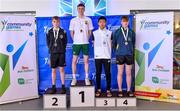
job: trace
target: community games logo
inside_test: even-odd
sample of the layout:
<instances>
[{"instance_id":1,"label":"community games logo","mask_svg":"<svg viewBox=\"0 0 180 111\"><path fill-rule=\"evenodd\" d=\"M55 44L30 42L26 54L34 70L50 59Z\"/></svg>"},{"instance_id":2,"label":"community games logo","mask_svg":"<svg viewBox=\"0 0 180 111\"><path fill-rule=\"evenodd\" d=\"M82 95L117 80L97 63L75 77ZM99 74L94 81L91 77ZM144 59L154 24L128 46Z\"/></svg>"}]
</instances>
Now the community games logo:
<instances>
[{"instance_id":1,"label":"community games logo","mask_svg":"<svg viewBox=\"0 0 180 111\"><path fill-rule=\"evenodd\" d=\"M6 20L1 20L0 23L0 29L1 33L3 31L23 31L23 28L26 27L31 27L32 24L28 22L26 23L20 23L16 22L18 23L14 22L9 22Z\"/></svg>"},{"instance_id":2,"label":"community games logo","mask_svg":"<svg viewBox=\"0 0 180 111\"><path fill-rule=\"evenodd\" d=\"M148 21L145 19L144 19L140 21L141 26L140 24L140 30L145 29L155 29L159 28L160 25L168 25L170 22L166 20L162 21Z\"/></svg>"}]
</instances>

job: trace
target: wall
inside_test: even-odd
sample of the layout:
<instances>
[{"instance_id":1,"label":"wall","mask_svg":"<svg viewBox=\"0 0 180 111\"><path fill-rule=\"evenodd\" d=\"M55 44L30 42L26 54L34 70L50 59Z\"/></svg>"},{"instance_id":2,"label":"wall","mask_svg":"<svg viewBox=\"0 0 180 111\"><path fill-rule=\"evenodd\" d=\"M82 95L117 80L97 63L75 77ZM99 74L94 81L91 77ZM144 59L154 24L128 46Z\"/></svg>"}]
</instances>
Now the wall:
<instances>
[{"instance_id":1,"label":"wall","mask_svg":"<svg viewBox=\"0 0 180 111\"><path fill-rule=\"evenodd\" d=\"M125 14L129 14L130 10L141 9L141 10L150 9L179 9L180 11L180 0L108 0L108 1L107 5L108 9L107 11L108 15L116 15ZM36 15L39 16L49 16L58 15L58 0L0 0L0 11L36 11Z\"/></svg>"}]
</instances>

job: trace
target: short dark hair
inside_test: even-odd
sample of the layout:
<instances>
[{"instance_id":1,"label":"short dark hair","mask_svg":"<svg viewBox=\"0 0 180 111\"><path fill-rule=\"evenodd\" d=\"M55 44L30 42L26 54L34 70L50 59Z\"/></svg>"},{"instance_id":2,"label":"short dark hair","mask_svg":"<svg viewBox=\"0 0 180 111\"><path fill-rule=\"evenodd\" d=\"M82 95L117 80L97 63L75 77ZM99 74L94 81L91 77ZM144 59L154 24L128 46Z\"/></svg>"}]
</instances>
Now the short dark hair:
<instances>
[{"instance_id":1,"label":"short dark hair","mask_svg":"<svg viewBox=\"0 0 180 111\"><path fill-rule=\"evenodd\" d=\"M78 7L82 7L80 6L85 7L84 3L80 3L76 6Z\"/></svg>"},{"instance_id":2,"label":"short dark hair","mask_svg":"<svg viewBox=\"0 0 180 111\"><path fill-rule=\"evenodd\" d=\"M58 16L54 16L53 15L52 20L60 20L60 17Z\"/></svg>"},{"instance_id":3,"label":"short dark hair","mask_svg":"<svg viewBox=\"0 0 180 111\"><path fill-rule=\"evenodd\" d=\"M98 20L98 22L101 20L105 20L106 23L107 19L103 16L100 16Z\"/></svg>"},{"instance_id":4,"label":"short dark hair","mask_svg":"<svg viewBox=\"0 0 180 111\"><path fill-rule=\"evenodd\" d=\"M129 20L128 16L123 16L122 15L121 20L124 20L129 21Z\"/></svg>"}]
</instances>

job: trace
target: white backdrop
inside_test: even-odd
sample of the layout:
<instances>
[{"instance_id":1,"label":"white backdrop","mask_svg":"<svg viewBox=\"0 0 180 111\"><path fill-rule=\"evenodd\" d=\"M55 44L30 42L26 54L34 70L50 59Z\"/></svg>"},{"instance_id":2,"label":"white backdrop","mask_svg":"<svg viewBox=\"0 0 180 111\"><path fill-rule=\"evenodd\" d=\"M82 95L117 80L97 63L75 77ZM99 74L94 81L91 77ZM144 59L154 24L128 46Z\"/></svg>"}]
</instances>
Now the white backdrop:
<instances>
[{"instance_id":1,"label":"white backdrop","mask_svg":"<svg viewBox=\"0 0 180 111\"><path fill-rule=\"evenodd\" d=\"M136 91L138 96L143 97L152 97L159 98L162 94L167 92L160 91L162 90L160 89L170 89L170 91L173 87L173 33L174 13L172 12L166 12L162 13L155 13L137 14L136 17L136 61L135 65L136 69L135 68L136 80Z\"/></svg>"},{"instance_id":2,"label":"white backdrop","mask_svg":"<svg viewBox=\"0 0 180 111\"><path fill-rule=\"evenodd\" d=\"M10 78L7 76L3 79L3 72L1 71L0 85L1 90L0 97L0 104L9 102L22 100L34 98L38 97L37 76L37 61L36 57L35 28L35 18L32 16L20 16L0 15L0 56L1 54L0 61L0 66L3 66L3 64L6 64L7 71L6 76L9 73ZM2 55L8 57L9 59L9 67L8 64L8 60L6 63L2 62ZM1 87L2 86L7 86L5 87Z\"/></svg>"}]
</instances>

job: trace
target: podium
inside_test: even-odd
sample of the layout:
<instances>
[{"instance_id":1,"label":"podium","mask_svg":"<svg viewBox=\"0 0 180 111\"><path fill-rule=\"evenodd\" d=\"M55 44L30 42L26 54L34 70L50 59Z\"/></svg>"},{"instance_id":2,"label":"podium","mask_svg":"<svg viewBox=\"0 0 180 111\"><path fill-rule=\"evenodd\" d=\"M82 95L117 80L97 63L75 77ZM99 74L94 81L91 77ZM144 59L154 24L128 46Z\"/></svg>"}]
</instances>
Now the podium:
<instances>
[{"instance_id":1,"label":"podium","mask_svg":"<svg viewBox=\"0 0 180 111\"><path fill-rule=\"evenodd\" d=\"M101 96L100 97L96 97L96 107L104 107L102 108L107 107L111 108L120 107L136 107L137 101L135 96L133 97L128 97L125 93L123 97L118 97L118 92L116 91L112 91L114 92L110 92L112 93L112 97L108 97L107 98L106 93L101 93Z\"/></svg>"},{"instance_id":2,"label":"podium","mask_svg":"<svg viewBox=\"0 0 180 111\"><path fill-rule=\"evenodd\" d=\"M116 97L115 93L112 93L112 97L108 97L107 98L106 93L101 93L101 96L97 97L96 98L96 107L104 107L102 108L107 107L113 107L111 108L116 107Z\"/></svg>"},{"instance_id":3,"label":"podium","mask_svg":"<svg viewBox=\"0 0 180 111\"><path fill-rule=\"evenodd\" d=\"M131 97L128 97L123 91L123 95L125 96L121 97L118 97L117 95L116 102L117 102L116 106L119 107L136 107L137 103L137 100L135 96ZM117 93L118 93L118 92L117 91Z\"/></svg>"},{"instance_id":4,"label":"podium","mask_svg":"<svg viewBox=\"0 0 180 111\"><path fill-rule=\"evenodd\" d=\"M52 94L50 93L52 89L50 88L49 87L43 96L43 105L44 109L66 109L67 107L67 106L66 102L67 104L66 99L66 94L61 94L61 89L59 88L57 88L56 94Z\"/></svg>"},{"instance_id":5,"label":"podium","mask_svg":"<svg viewBox=\"0 0 180 111\"><path fill-rule=\"evenodd\" d=\"M113 91L112 93L112 97L108 97L105 95L107 94L102 92L100 97L95 97L95 88L93 85L87 86L85 85L84 81L78 81L76 86L71 86L70 89L70 95L67 90L67 94L61 94L61 90L59 87L56 94L52 94L50 93L52 89L51 88L47 89L46 93L43 96L43 105L44 109L67 109L67 105L69 107L70 105L70 109L77 108L116 108L132 107L136 107L137 103L136 97L128 97L124 92L124 97L118 97L118 93L117 91Z\"/></svg>"},{"instance_id":6,"label":"podium","mask_svg":"<svg viewBox=\"0 0 180 111\"><path fill-rule=\"evenodd\" d=\"M71 86L70 89L70 106L71 108L75 108L90 107L94 107L95 105L95 87L93 85L87 86L85 85L84 81L78 81L76 86Z\"/></svg>"}]
</instances>

